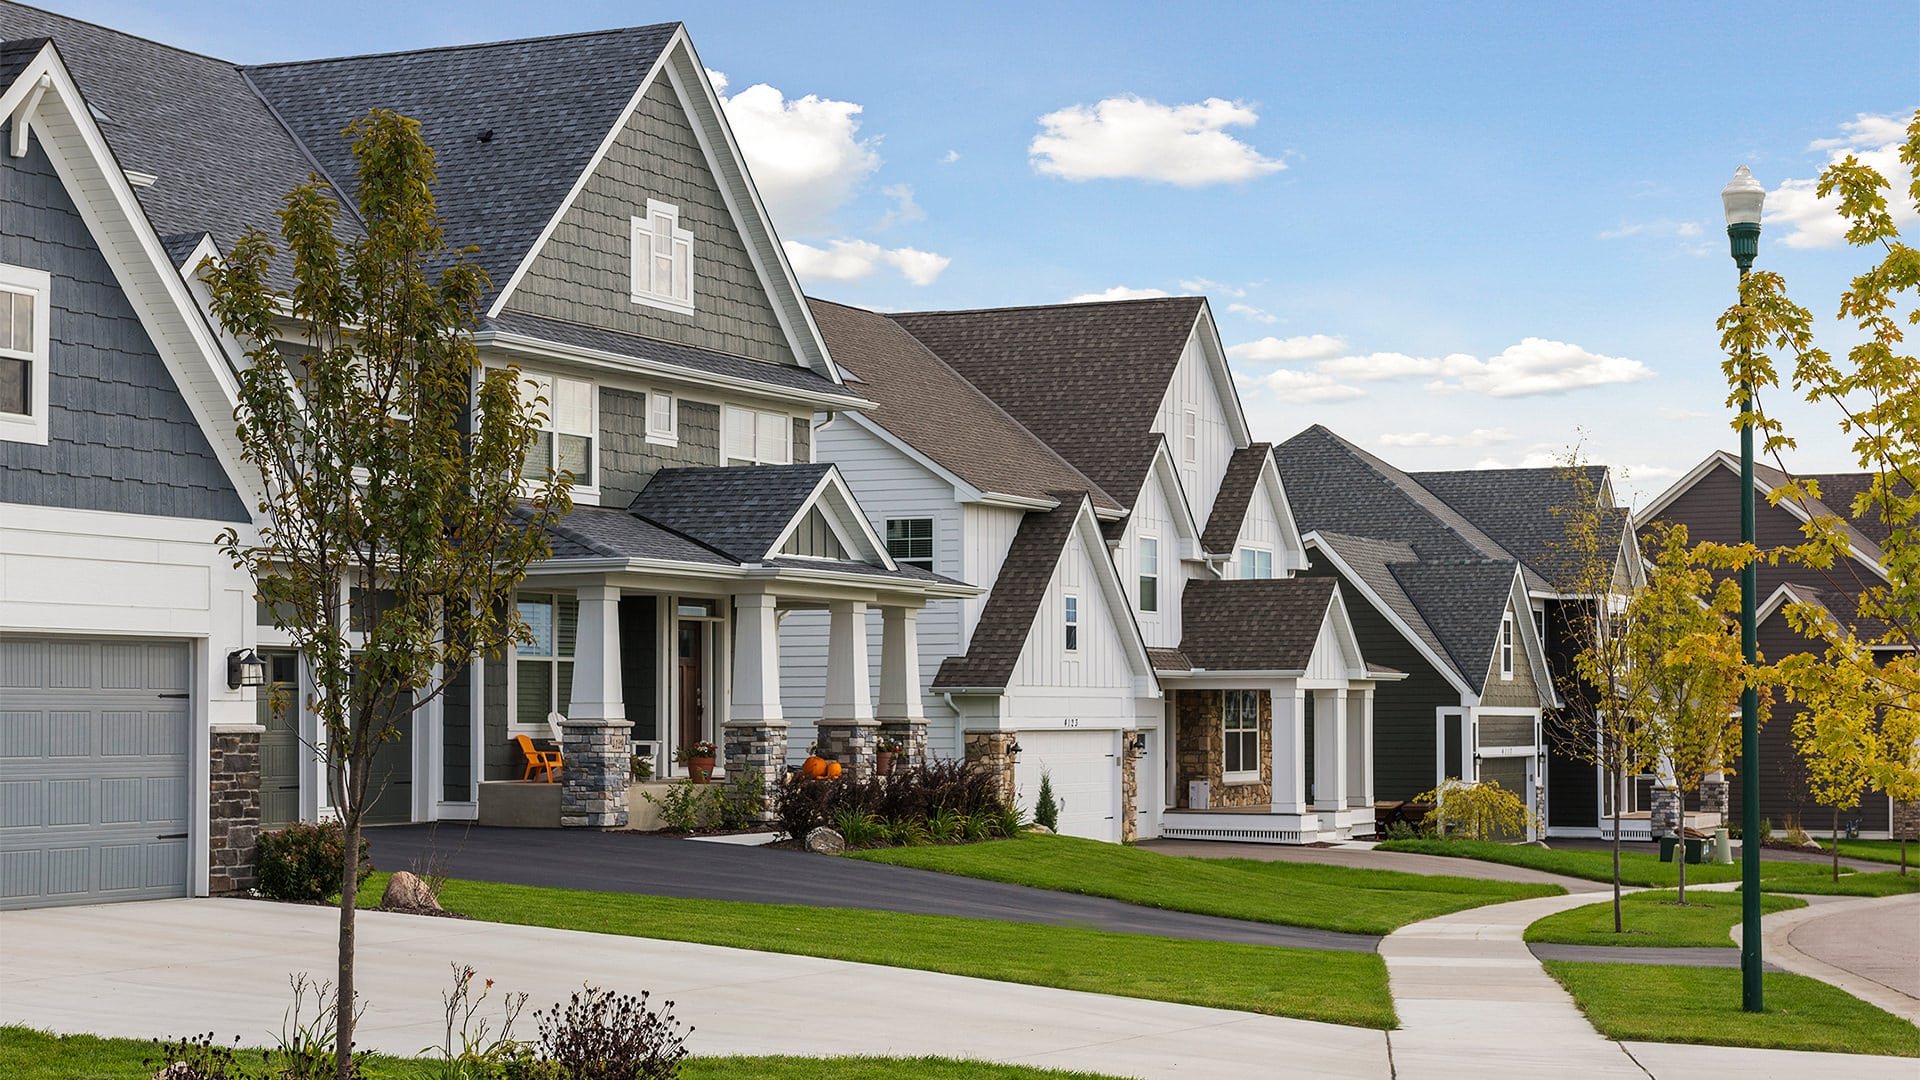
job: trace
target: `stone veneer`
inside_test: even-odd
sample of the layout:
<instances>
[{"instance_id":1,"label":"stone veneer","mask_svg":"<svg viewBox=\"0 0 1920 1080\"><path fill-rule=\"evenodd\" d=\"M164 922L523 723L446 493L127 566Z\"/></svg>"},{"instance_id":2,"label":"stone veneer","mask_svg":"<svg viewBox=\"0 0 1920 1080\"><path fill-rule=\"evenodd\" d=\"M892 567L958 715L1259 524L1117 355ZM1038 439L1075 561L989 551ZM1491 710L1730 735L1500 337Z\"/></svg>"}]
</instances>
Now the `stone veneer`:
<instances>
[{"instance_id":1,"label":"stone veneer","mask_svg":"<svg viewBox=\"0 0 1920 1080\"><path fill-rule=\"evenodd\" d=\"M626 720L568 719L562 721L562 785L560 823L562 827L621 828L628 825L627 789L631 773L629 735L632 725Z\"/></svg>"},{"instance_id":2,"label":"stone veneer","mask_svg":"<svg viewBox=\"0 0 1920 1080\"><path fill-rule=\"evenodd\" d=\"M1655 786L1652 790L1649 818L1650 835L1656 839L1678 833L1681 805L1677 789Z\"/></svg>"},{"instance_id":3,"label":"stone veneer","mask_svg":"<svg viewBox=\"0 0 1920 1080\"><path fill-rule=\"evenodd\" d=\"M1706 780L1701 783L1699 794L1699 810L1703 813L1717 813L1723 824L1729 821L1730 795L1730 783L1723 780Z\"/></svg>"},{"instance_id":4,"label":"stone veneer","mask_svg":"<svg viewBox=\"0 0 1920 1080\"><path fill-rule=\"evenodd\" d=\"M1897 840L1920 840L1920 800L1899 801L1894 800L1891 809L1891 838Z\"/></svg>"},{"instance_id":5,"label":"stone veneer","mask_svg":"<svg viewBox=\"0 0 1920 1080\"><path fill-rule=\"evenodd\" d=\"M864 780L872 776L876 767L875 750L881 729L876 721L823 720L816 724L816 751L820 757L839 763L847 776L855 780Z\"/></svg>"},{"instance_id":6,"label":"stone veneer","mask_svg":"<svg viewBox=\"0 0 1920 1080\"><path fill-rule=\"evenodd\" d=\"M1014 757L1006 751L1018 740L1012 732L969 732L964 735L964 752L966 760L986 769L998 779L998 792L1001 798L1010 805L1017 799L1016 764Z\"/></svg>"},{"instance_id":7,"label":"stone veneer","mask_svg":"<svg viewBox=\"0 0 1920 1080\"><path fill-rule=\"evenodd\" d=\"M1137 774L1138 758L1132 748L1133 732L1122 732L1121 775L1121 807L1120 838L1122 843L1132 843L1138 840L1138 778Z\"/></svg>"},{"instance_id":8,"label":"stone veneer","mask_svg":"<svg viewBox=\"0 0 1920 1080\"><path fill-rule=\"evenodd\" d=\"M879 732L882 739L890 739L902 746L893 763L893 769L907 769L930 761L928 726L925 721L881 720Z\"/></svg>"},{"instance_id":9,"label":"stone veneer","mask_svg":"<svg viewBox=\"0 0 1920 1080\"><path fill-rule=\"evenodd\" d=\"M725 770L729 780L751 771L758 771L763 778L765 790L771 798L777 786L784 781L787 770L788 726L784 723L736 722L727 722L723 727L721 751Z\"/></svg>"},{"instance_id":10,"label":"stone veneer","mask_svg":"<svg viewBox=\"0 0 1920 1080\"><path fill-rule=\"evenodd\" d=\"M215 725L211 731L210 759L209 852L209 892L216 896L246 893L257 881L256 845L260 828L260 740L265 728L255 724Z\"/></svg>"},{"instance_id":11,"label":"stone veneer","mask_svg":"<svg viewBox=\"0 0 1920 1080\"><path fill-rule=\"evenodd\" d=\"M1260 779L1256 782L1225 783L1222 719L1223 690L1184 690L1176 692L1175 806L1189 808L1188 782L1201 779L1210 782L1210 808L1265 807L1272 803L1273 751L1272 694L1266 690L1255 691L1258 704L1258 725L1260 748Z\"/></svg>"}]
</instances>

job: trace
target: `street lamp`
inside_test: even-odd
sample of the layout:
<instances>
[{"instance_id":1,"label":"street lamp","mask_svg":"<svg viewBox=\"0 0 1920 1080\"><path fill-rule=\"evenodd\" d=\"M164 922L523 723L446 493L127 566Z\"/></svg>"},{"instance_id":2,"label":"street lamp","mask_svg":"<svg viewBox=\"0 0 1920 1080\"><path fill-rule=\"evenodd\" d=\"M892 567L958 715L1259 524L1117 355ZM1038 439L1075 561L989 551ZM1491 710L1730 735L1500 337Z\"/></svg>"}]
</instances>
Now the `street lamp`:
<instances>
[{"instance_id":1,"label":"street lamp","mask_svg":"<svg viewBox=\"0 0 1920 1080\"><path fill-rule=\"evenodd\" d=\"M1749 685L1743 692L1741 702L1742 752L1740 768L1742 817L1742 1001L1745 1012L1763 1012L1760 882L1759 758L1757 689ZM1765 191L1743 164L1721 193L1731 252L1743 283L1757 254ZM1754 460L1752 424L1744 418L1741 427L1741 541L1749 546L1755 542ZM1740 572L1742 598L1741 629L1743 654L1749 665L1757 662L1757 568L1750 560ZM1743 416L1751 412L1752 384L1743 378L1739 394Z\"/></svg>"}]
</instances>

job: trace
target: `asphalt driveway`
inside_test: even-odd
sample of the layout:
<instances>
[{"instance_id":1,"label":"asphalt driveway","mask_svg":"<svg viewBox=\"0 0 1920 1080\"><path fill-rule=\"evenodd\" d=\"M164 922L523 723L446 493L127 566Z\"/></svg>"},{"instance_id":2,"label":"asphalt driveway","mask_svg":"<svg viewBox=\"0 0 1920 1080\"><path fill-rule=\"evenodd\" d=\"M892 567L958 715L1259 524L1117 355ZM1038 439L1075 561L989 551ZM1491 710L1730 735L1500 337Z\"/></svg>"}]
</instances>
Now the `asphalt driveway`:
<instances>
[{"instance_id":1,"label":"asphalt driveway","mask_svg":"<svg viewBox=\"0 0 1920 1080\"><path fill-rule=\"evenodd\" d=\"M1110 900L788 850L700 842L642 834L580 830L504 829L443 822L368 829L372 861L381 870L417 869L436 859L447 876L464 880L673 897L777 903L993 919L1202 940L1347 951L1376 951L1379 937L1164 911Z\"/></svg>"}]
</instances>

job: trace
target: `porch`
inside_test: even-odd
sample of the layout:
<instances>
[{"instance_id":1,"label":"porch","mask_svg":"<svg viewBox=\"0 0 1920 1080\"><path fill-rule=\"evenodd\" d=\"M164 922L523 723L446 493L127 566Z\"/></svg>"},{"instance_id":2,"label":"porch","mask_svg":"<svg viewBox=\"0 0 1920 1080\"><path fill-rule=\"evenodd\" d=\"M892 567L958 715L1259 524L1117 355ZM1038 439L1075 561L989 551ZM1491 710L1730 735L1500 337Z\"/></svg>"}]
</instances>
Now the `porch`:
<instances>
[{"instance_id":1,"label":"porch","mask_svg":"<svg viewBox=\"0 0 1920 1080\"><path fill-rule=\"evenodd\" d=\"M1188 808L1170 809L1163 816L1161 834L1164 838L1278 844L1302 844L1370 837L1375 834L1373 807L1297 813L1275 804L1261 806L1197 809Z\"/></svg>"}]
</instances>

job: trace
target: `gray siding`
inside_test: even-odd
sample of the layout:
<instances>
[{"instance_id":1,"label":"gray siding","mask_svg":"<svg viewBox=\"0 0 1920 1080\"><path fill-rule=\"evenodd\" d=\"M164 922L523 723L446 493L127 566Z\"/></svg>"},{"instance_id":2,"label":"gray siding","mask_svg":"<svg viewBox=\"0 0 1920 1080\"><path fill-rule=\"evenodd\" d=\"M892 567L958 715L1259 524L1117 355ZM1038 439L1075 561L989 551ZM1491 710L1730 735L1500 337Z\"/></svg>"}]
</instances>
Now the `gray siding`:
<instances>
[{"instance_id":1,"label":"gray siding","mask_svg":"<svg viewBox=\"0 0 1920 1080\"><path fill-rule=\"evenodd\" d=\"M472 669L466 667L451 681L443 696L442 740L443 744L442 798L448 801L465 801L475 798L471 789L472 703Z\"/></svg>"},{"instance_id":2,"label":"gray siding","mask_svg":"<svg viewBox=\"0 0 1920 1080\"><path fill-rule=\"evenodd\" d=\"M23 159L0 154L0 262L48 271L53 276L48 395L49 441L45 446L0 441L0 502L226 521L247 521L246 509L37 139Z\"/></svg>"},{"instance_id":3,"label":"gray siding","mask_svg":"<svg viewBox=\"0 0 1920 1080\"><path fill-rule=\"evenodd\" d=\"M599 458L602 506L627 507L659 469L680 466L709 466L721 464L719 452L720 409L717 405L685 400L678 401L678 444L672 447L647 442L645 394L602 387L599 394L601 448Z\"/></svg>"},{"instance_id":4,"label":"gray siding","mask_svg":"<svg viewBox=\"0 0 1920 1080\"><path fill-rule=\"evenodd\" d=\"M518 285L507 305L511 310L661 339L777 363L795 364L795 358L691 127L667 79L659 77ZM631 217L644 214L648 197L676 205L694 240L694 314L686 315L632 302L630 284Z\"/></svg>"},{"instance_id":5,"label":"gray siding","mask_svg":"<svg viewBox=\"0 0 1920 1080\"><path fill-rule=\"evenodd\" d=\"M1487 707L1533 709L1541 707L1542 692L1532 667L1530 654L1524 646L1524 631L1518 620L1533 618L1530 611L1515 612L1514 670L1512 680L1501 680L1499 672L1498 624L1493 629L1496 642L1482 694L1482 705ZM1524 742L1532 743L1530 734Z\"/></svg>"},{"instance_id":6,"label":"gray siding","mask_svg":"<svg viewBox=\"0 0 1920 1080\"><path fill-rule=\"evenodd\" d=\"M484 666L484 780L519 780L524 772L524 760L517 747L508 741L509 706L508 695L508 664L512 662L510 650L500 656L489 656Z\"/></svg>"},{"instance_id":7,"label":"gray siding","mask_svg":"<svg viewBox=\"0 0 1920 1080\"><path fill-rule=\"evenodd\" d=\"M1589 828L1598 825L1599 770L1591 761L1594 736L1580 717L1589 714L1577 706L1550 713L1542 729L1548 746L1548 823L1550 827ZM1590 702L1594 697L1590 689L1576 683L1573 659L1580 650L1572 627L1591 605L1586 602L1550 602L1548 606L1546 649L1557 677L1559 693L1571 702L1574 694Z\"/></svg>"},{"instance_id":8,"label":"gray siding","mask_svg":"<svg viewBox=\"0 0 1920 1080\"><path fill-rule=\"evenodd\" d=\"M1533 745L1535 737L1534 722L1530 717L1518 716L1481 716L1478 721L1478 745L1483 748Z\"/></svg>"},{"instance_id":9,"label":"gray siding","mask_svg":"<svg viewBox=\"0 0 1920 1080\"><path fill-rule=\"evenodd\" d=\"M659 651L656 596L622 596L619 605L622 687L626 718L634 725L629 736L636 741L651 741L661 738L657 709Z\"/></svg>"},{"instance_id":10,"label":"gray siding","mask_svg":"<svg viewBox=\"0 0 1920 1080\"><path fill-rule=\"evenodd\" d=\"M792 461L796 463L808 463L813 461L811 446L812 424L810 418L795 418L792 422Z\"/></svg>"}]
</instances>

